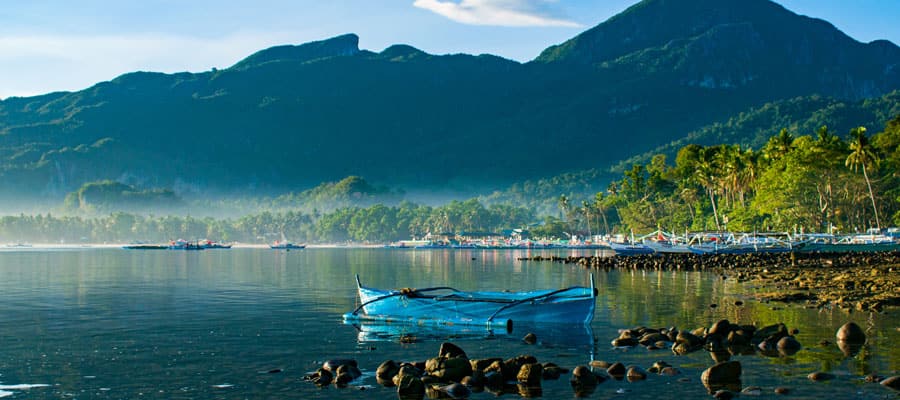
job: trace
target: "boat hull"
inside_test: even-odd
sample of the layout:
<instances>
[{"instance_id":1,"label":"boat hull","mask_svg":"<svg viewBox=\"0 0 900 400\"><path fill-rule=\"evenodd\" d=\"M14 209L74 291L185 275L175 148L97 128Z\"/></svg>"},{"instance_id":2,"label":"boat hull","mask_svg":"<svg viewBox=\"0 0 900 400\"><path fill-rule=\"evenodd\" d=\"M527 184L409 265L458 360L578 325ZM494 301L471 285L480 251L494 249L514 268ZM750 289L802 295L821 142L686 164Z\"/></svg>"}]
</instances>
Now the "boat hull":
<instances>
[{"instance_id":1,"label":"boat hull","mask_svg":"<svg viewBox=\"0 0 900 400\"><path fill-rule=\"evenodd\" d=\"M359 295L363 306L356 312L345 315L345 319L379 320L390 321L417 321L421 324L505 325L512 321L525 321L547 323L582 324L590 323L593 317L596 297L592 288L582 287L575 287L557 291L549 290L526 292L468 292L450 291L425 295L414 292L405 295L403 291L390 291L359 287Z\"/></svg>"}]
</instances>

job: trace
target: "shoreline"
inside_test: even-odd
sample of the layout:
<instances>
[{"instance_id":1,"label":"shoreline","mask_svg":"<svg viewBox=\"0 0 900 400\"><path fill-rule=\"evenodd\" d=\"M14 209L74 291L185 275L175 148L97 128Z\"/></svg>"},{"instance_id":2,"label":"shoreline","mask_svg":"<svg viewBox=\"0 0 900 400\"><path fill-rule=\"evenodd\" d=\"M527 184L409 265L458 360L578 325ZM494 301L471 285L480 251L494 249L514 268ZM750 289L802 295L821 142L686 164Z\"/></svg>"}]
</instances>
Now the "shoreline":
<instances>
[{"instance_id":1,"label":"shoreline","mask_svg":"<svg viewBox=\"0 0 900 400\"><path fill-rule=\"evenodd\" d=\"M836 307L848 310L877 312L894 311L900 309L900 251L877 253L819 253L799 254L795 253L720 255L662 254L621 257L571 256L567 257L524 257L517 259L522 262L542 262L546 261L579 265L587 269L610 271L614 269L629 270L708 272L720 275L723 280L730 279L756 288L752 297L761 302L773 301L804 305L810 308Z\"/></svg>"}]
</instances>

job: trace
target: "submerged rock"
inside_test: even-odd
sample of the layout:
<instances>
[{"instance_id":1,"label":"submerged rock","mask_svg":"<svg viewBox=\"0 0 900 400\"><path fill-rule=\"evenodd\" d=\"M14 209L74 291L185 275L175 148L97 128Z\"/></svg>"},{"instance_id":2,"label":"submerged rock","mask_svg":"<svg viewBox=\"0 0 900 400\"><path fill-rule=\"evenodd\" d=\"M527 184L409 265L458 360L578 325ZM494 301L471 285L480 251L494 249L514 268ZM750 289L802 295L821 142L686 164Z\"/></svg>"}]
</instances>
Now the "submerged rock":
<instances>
[{"instance_id":1,"label":"submerged rock","mask_svg":"<svg viewBox=\"0 0 900 400\"><path fill-rule=\"evenodd\" d=\"M866 340L866 336L864 332L860 326L853 322L848 322L839 328L836 334L837 341L843 341L851 343L864 343Z\"/></svg>"}]
</instances>

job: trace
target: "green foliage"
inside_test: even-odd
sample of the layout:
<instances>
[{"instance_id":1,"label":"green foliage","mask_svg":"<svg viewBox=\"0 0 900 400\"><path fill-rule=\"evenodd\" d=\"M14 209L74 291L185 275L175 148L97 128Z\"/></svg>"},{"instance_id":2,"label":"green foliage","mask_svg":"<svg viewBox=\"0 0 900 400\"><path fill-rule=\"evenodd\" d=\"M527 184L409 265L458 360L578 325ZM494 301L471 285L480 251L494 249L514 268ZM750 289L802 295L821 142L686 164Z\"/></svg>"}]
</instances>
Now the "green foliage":
<instances>
[{"instance_id":1,"label":"green foliage","mask_svg":"<svg viewBox=\"0 0 900 400\"><path fill-rule=\"evenodd\" d=\"M89 213L107 213L113 211L123 211L151 213L157 210L173 210L183 205L182 201L172 190L166 189L139 190L132 186L109 180L86 183L77 190L66 195L63 208L67 211L79 211Z\"/></svg>"}]
</instances>

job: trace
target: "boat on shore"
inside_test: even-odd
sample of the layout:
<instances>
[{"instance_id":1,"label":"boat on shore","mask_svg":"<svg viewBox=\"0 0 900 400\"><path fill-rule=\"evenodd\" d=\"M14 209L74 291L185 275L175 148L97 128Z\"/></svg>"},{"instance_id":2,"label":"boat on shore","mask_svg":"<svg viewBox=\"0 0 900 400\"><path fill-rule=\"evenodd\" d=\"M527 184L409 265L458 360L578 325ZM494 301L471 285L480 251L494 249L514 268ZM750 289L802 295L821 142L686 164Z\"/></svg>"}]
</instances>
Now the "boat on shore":
<instances>
[{"instance_id":1,"label":"boat on shore","mask_svg":"<svg viewBox=\"0 0 900 400\"><path fill-rule=\"evenodd\" d=\"M360 305L353 311L344 315L345 322L368 321L378 321L394 323L414 323L420 325L476 325L494 327L510 327L513 322L524 321L542 323L573 324L589 324L593 318L597 293L591 277L591 287L575 286L563 289L520 292L474 292L462 291L449 287L435 287L423 289L404 288L397 290L386 290L363 287L357 274L356 278Z\"/></svg>"},{"instance_id":2,"label":"boat on shore","mask_svg":"<svg viewBox=\"0 0 900 400\"><path fill-rule=\"evenodd\" d=\"M900 244L892 236L877 234L866 234L843 236L838 236L827 234L807 234L799 236L795 246L799 252L806 253L836 253L900 251Z\"/></svg>"}]
</instances>

